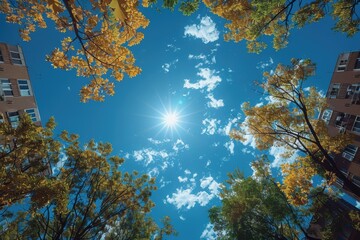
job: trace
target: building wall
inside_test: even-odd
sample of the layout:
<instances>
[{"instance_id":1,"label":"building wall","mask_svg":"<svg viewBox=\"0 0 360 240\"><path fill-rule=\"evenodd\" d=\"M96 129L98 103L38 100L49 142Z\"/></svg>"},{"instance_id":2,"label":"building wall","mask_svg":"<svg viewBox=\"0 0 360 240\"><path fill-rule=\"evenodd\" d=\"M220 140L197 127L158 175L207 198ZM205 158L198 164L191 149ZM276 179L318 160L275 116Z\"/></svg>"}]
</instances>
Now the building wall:
<instances>
[{"instance_id":1,"label":"building wall","mask_svg":"<svg viewBox=\"0 0 360 240\"><path fill-rule=\"evenodd\" d=\"M10 122L9 113L14 112L18 112L20 116L25 113L26 110L30 111L34 110L32 116L33 121L40 126L40 115L38 111L33 89L31 83L22 50L19 46L14 46L4 43L0 43L0 110L2 121L6 122ZM9 90L11 87L11 95Z\"/></svg>"},{"instance_id":2,"label":"building wall","mask_svg":"<svg viewBox=\"0 0 360 240\"><path fill-rule=\"evenodd\" d=\"M353 138L351 145L349 145L339 154L333 155L339 169L347 175L349 179L360 186L360 52L351 52L349 53L344 53L339 55L329 87L327 94L327 99L329 111L326 118L328 123L328 129L330 134L333 135L346 132L350 134ZM342 186L341 181L337 181L337 186ZM355 196L349 192L350 195Z\"/></svg>"}]
</instances>

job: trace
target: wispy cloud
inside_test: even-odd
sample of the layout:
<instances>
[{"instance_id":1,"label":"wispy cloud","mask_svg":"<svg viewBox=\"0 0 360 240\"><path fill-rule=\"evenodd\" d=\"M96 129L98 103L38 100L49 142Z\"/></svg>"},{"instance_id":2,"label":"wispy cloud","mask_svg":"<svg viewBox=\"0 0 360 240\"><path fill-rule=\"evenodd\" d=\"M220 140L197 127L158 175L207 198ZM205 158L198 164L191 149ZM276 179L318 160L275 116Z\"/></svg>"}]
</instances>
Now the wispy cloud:
<instances>
[{"instance_id":1,"label":"wispy cloud","mask_svg":"<svg viewBox=\"0 0 360 240\"><path fill-rule=\"evenodd\" d=\"M206 227L202 233L200 237L200 239L212 240L216 240L217 239L217 235L215 231L214 230L214 226L210 223L208 223Z\"/></svg>"},{"instance_id":2,"label":"wispy cloud","mask_svg":"<svg viewBox=\"0 0 360 240\"><path fill-rule=\"evenodd\" d=\"M218 109L216 108L224 107L224 103L222 99L215 99L212 93L210 93L205 97L211 101L209 102L207 102L207 106L213 108Z\"/></svg>"},{"instance_id":3,"label":"wispy cloud","mask_svg":"<svg viewBox=\"0 0 360 240\"><path fill-rule=\"evenodd\" d=\"M176 52L181 50L181 48L177 47L173 44L167 44L166 49L166 51L169 51Z\"/></svg>"},{"instance_id":4,"label":"wispy cloud","mask_svg":"<svg viewBox=\"0 0 360 240\"><path fill-rule=\"evenodd\" d=\"M218 125L221 123L221 120L214 119L216 118L210 119L207 118L203 120L202 123L204 125L204 129L203 127L202 130L201 134L214 135L216 133Z\"/></svg>"},{"instance_id":5,"label":"wispy cloud","mask_svg":"<svg viewBox=\"0 0 360 240\"><path fill-rule=\"evenodd\" d=\"M202 17L199 24L196 24L185 26L184 36L191 36L202 40L202 42L206 44L210 42L213 42L219 39L219 32L216 28L216 25L210 17L206 16Z\"/></svg>"},{"instance_id":6,"label":"wispy cloud","mask_svg":"<svg viewBox=\"0 0 360 240\"><path fill-rule=\"evenodd\" d=\"M174 166L174 161L179 153L189 149L189 145L185 143L182 139L178 139L175 141L171 141L170 139L166 139L160 140L152 138L148 138L148 140L153 146L140 149L134 151L126 154L127 158L131 158L138 162L141 162L145 167L149 167L148 171L151 172L151 176L156 176L160 170L165 170L170 166Z\"/></svg>"},{"instance_id":7,"label":"wispy cloud","mask_svg":"<svg viewBox=\"0 0 360 240\"><path fill-rule=\"evenodd\" d=\"M240 116L239 114L237 117L231 118L228 119L228 123L223 127L219 129L219 132L224 135L228 136L231 130L234 126L234 125L238 123L241 117Z\"/></svg>"},{"instance_id":8,"label":"wispy cloud","mask_svg":"<svg viewBox=\"0 0 360 240\"><path fill-rule=\"evenodd\" d=\"M295 161L298 156L299 156L297 152L293 152L295 153L290 157L283 157L283 153L286 151L287 151L284 147L276 146L272 146L269 151L269 154L273 156L274 157L274 161L271 163L271 167L278 168L276 167L280 167L281 164L287 163L291 163Z\"/></svg>"},{"instance_id":9,"label":"wispy cloud","mask_svg":"<svg viewBox=\"0 0 360 240\"><path fill-rule=\"evenodd\" d=\"M197 174L194 174L192 179L190 179L191 185L188 184L186 188L177 188L175 193L172 193L171 196L167 195L164 203L172 204L178 209L184 208L189 209L193 208L197 203L201 206L206 206L214 197L218 197L219 194L220 184L214 180L211 176L207 177L204 177L199 180L202 191L195 192L196 185L195 180ZM180 180L184 178L179 177ZM182 181L185 182L187 181Z\"/></svg>"},{"instance_id":10,"label":"wispy cloud","mask_svg":"<svg viewBox=\"0 0 360 240\"><path fill-rule=\"evenodd\" d=\"M167 63L166 63L162 65L162 69L167 73L169 72L171 67L175 65L175 64L180 60L176 59L174 61Z\"/></svg>"},{"instance_id":11,"label":"wispy cloud","mask_svg":"<svg viewBox=\"0 0 360 240\"><path fill-rule=\"evenodd\" d=\"M196 74L202 78L202 79L194 83L190 83L190 81L189 79L185 79L184 88L197 89L201 89L201 90L205 89L209 92L215 89L216 87L222 80L217 74L218 74L218 72L214 70L212 70L208 68L199 68L199 72Z\"/></svg>"},{"instance_id":12,"label":"wispy cloud","mask_svg":"<svg viewBox=\"0 0 360 240\"><path fill-rule=\"evenodd\" d=\"M234 142L233 141L229 141L225 143L224 146L230 153L232 156L234 153Z\"/></svg>"},{"instance_id":13,"label":"wispy cloud","mask_svg":"<svg viewBox=\"0 0 360 240\"><path fill-rule=\"evenodd\" d=\"M147 166L154 161L154 158L159 158L166 159L170 156L169 155L165 150L155 150L151 148L144 148L146 149L137 150L133 152L133 156L136 162L137 161L144 161L145 165Z\"/></svg>"},{"instance_id":14,"label":"wispy cloud","mask_svg":"<svg viewBox=\"0 0 360 240\"><path fill-rule=\"evenodd\" d=\"M189 145L184 143L181 139L177 139L175 143L173 145L172 149L176 152L180 151L178 150L188 149L189 147Z\"/></svg>"},{"instance_id":15,"label":"wispy cloud","mask_svg":"<svg viewBox=\"0 0 360 240\"><path fill-rule=\"evenodd\" d=\"M259 69L264 69L268 67L269 67L274 64L274 62L272 58L270 56L269 60L265 61L262 61L257 64L256 68Z\"/></svg>"}]
</instances>

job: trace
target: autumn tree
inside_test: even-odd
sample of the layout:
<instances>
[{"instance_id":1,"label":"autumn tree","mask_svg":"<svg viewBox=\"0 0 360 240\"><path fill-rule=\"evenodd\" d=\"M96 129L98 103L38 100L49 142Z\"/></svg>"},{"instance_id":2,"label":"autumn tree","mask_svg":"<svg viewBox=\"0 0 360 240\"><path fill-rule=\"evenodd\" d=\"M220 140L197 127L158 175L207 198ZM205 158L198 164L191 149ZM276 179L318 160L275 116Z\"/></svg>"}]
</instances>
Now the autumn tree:
<instances>
[{"instance_id":1,"label":"autumn tree","mask_svg":"<svg viewBox=\"0 0 360 240\"><path fill-rule=\"evenodd\" d=\"M155 205L150 199L152 193L156 188L154 178L150 178L146 175L139 176L136 171L129 173L120 171L124 159L117 156L111 156L112 148L109 143L96 143L92 140L82 147L76 134L69 134L65 131L60 134L57 141L53 138L54 120L50 121L45 128L35 126L28 117L24 116L16 129L4 123L0 125L4 143L8 143L10 148L2 153L1 170L1 219L7 223L0 228L3 239L97 239L101 237L110 229L114 227L120 222L138 224L143 227L142 231L146 232L149 239L154 236L161 236L172 233L173 230L167 218L165 228L160 228L148 214ZM52 167L54 171L50 171Z\"/></svg>"},{"instance_id":2,"label":"autumn tree","mask_svg":"<svg viewBox=\"0 0 360 240\"><path fill-rule=\"evenodd\" d=\"M273 37L273 47L277 50L284 48L287 44L291 29L296 27L301 28L308 24L319 21L327 15L331 16L336 20L334 30L346 33L349 37L355 35L359 30L360 19L359 14L359 0L337 0L333 1L327 0L313 0L309 1L295 0L277 0L265 1L261 0L241 1L215 0L203 0L206 6L210 8L211 12L229 21L225 26L229 30L225 35L225 40L238 42L243 40L247 42L247 47L250 52L258 52L267 47L266 43L261 39L264 35Z\"/></svg>"},{"instance_id":3,"label":"autumn tree","mask_svg":"<svg viewBox=\"0 0 360 240\"><path fill-rule=\"evenodd\" d=\"M52 199L57 199L64 198L63 194L65 189L64 184L56 179L47 177L50 173L52 168L59 162L61 144L53 138L53 130L55 126L54 120L51 118L45 127L35 126L28 115L23 115L17 128L13 128L10 124L0 123L1 148L0 149L0 211L5 209L6 207L20 202L27 196L31 196L31 204L38 207L43 207L46 203Z\"/></svg>"},{"instance_id":4,"label":"autumn tree","mask_svg":"<svg viewBox=\"0 0 360 240\"><path fill-rule=\"evenodd\" d=\"M222 205L213 207L209 211L210 222L214 225L214 230L217 234L219 239L244 239L251 240L272 239L276 240L297 239L304 237L307 239L312 239L307 233L307 224L313 212L320 207L325 200L330 197L321 189L313 189L312 194L312 202L306 206L296 207L290 203L276 181L271 175L269 168L270 163L263 158L260 158L252 163L252 167L255 171L253 176L249 177L245 177L239 171L229 174L229 178L220 193Z\"/></svg>"},{"instance_id":5,"label":"autumn tree","mask_svg":"<svg viewBox=\"0 0 360 240\"><path fill-rule=\"evenodd\" d=\"M30 41L30 33L36 31L36 28L46 28L50 21L54 23L57 30L65 35L60 47L56 48L47 56L47 60L51 62L54 68L58 68L66 70L76 70L77 76L82 76L91 79L89 83L81 89L80 95L83 102L90 100L102 101L105 95L114 95L114 82L108 79L109 76L117 81L123 80L125 74L131 77L138 75L141 69L135 65L135 59L128 47L138 44L144 36L138 29L148 27L149 21L139 10L139 0L109 0L82 2L70 0L49 0L43 1L31 0L27 1L17 0L13 1L5 0L0 3L0 13L6 14L6 22L20 24L20 35L24 41ZM141 6L148 7L148 0L143 0Z\"/></svg>"},{"instance_id":6,"label":"autumn tree","mask_svg":"<svg viewBox=\"0 0 360 240\"><path fill-rule=\"evenodd\" d=\"M327 106L325 97L317 91L315 87L304 88L305 81L314 74L315 66L310 60L302 60L292 59L290 66L278 65L273 73L264 72L265 81L259 85L267 95L268 103L251 107L248 102L241 105L247 119L231 132L232 138L243 141L249 135L253 136L257 149L266 150L272 147L279 147L284 149L282 157L289 158L297 152L298 156L294 162L281 164L281 169L284 176L284 184L283 189L293 204L299 205L307 203L307 196L312 185L312 178L319 174L327 180L327 184L331 184L336 177L344 181L344 186L356 195L360 197L360 188L349 180L338 168L331 154L341 152L351 140L349 134L345 133L334 136L329 135L326 123L317 117Z\"/></svg>"}]
</instances>

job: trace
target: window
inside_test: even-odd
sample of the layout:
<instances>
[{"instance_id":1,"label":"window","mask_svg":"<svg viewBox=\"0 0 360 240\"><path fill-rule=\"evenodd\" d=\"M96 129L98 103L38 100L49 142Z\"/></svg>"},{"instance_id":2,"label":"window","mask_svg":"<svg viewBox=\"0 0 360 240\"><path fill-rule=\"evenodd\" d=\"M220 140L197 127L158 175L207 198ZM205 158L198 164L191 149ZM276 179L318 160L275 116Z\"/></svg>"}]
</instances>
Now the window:
<instances>
[{"instance_id":1,"label":"window","mask_svg":"<svg viewBox=\"0 0 360 240\"><path fill-rule=\"evenodd\" d=\"M31 96L30 84L28 80L18 80L18 84L20 92L20 95L23 96Z\"/></svg>"},{"instance_id":2,"label":"window","mask_svg":"<svg viewBox=\"0 0 360 240\"><path fill-rule=\"evenodd\" d=\"M360 84L352 84L348 86L347 89L346 97L344 98L351 98L349 97L353 96L354 93L359 93L360 91Z\"/></svg>"},{"instance_id":3,"label":"window","mask_svg":"<svg viewBox=\"0 0 360 240\"><path fill-rule=\"evenodd\" d=\"M359 52L358 57L356 60L355 64L354 69L360 69L360 54Z\"/></svg>"},{"instance_id":4,"label":"window","mask_svg":"<svg viewBox=\"0 0 360 240\"><path fill-rule=\"evenodd\" d=\"M356 118L353 126L352 131L359 133L360 133L360 116L356 116Z\"/></svg>"},{"instance_id":5,"label":"window","mask_svg":"<svg viewBox=\"0 0 360 240\"><path fill-rule=\"evenodd\" d=\"M13 93L10 81L5 79L1 79L1 85L2 95L5 96L13 96Z\"/></svg>"},{"instance_id":6,"label":"window","mask_svg":"<svg viewBox=\"0 0 360 240\"><path fill-rule=\"evenodd\" d=\"M353 175L352 178L353 183L359 186L360 188L360 177L355 175Z\"/></svg>"},{"instance_id":7,"label":"window","mask_svg":"<svg viewBox=\"0 0 360 240\"><path fill-rule=\"evenodd\" d=\"M339 72L340 71L345 71L347 64L349 56L349 53L345 53L347 54L341 54L338 60L337 69L335 69Z\"/></svg>"},{"instance_id":8,"label":"window","mask_svg":"<svg viewBox=\"0 0 360 240\"><path fill-rule=\"evenodd\" d=\"M33 122L41 121L39 120L41 119L37 116L39 116L37 110L38 109L26 109L25 111L30 117Z\"/></svg>"},{"instance_id":9,"label":"window","mask_svg":"<svg viewBox=\"0 0 360 240\"><path fill-rule=\"evenodd\" d=\"M13 64L22 65L23 65L23 59L22 54L19 47L18 46L14 46L8 45L10 54L11 60Z\"/></svg>"},{"instance_id":10,"label":"window","mask_svg":"<svg viewBox=\"0 0 360 240\"><path fill-rule=\"evenodd\" d=\"M4 62L4 58L3 57L1 49L0 51L0 62Z\"/></svg>"},{"instance_id":11,"label":"window","mask_svg":"<svg viewBox=\"0 0 360 240\"><path fill-rule=\"evenodd\" d=\"M346 158L347 160L352 161L354 158L356 154L358 147L354 145L350 144L346 146L342 154L342 157Z\"/></svg>"},{"instance_id":12,"label":"window","mask_svg":"<svg viewBox=\"0 0 360 240\"><path fill-rule=\"evenodd\" d=\"M331 120L332 112L334 112L330 109L325 109L323 112L321 119L325 121L327 125L328 123L329 125L330 118Z\"/></svg>"},{"instance_id":13,"label":"window","mask_svg":"<svg viewBox=\"0 0 360 240\"><path fill-rule=\"evenodd\" d=\"M338 83L334 83L329 90L328 95L329 98L336 98L338 94L340 88L340 84Z\"/></svg>"},{"instance_id":14,"label":"window","mask_svg":"<svg viewBox=\"0 0 360 240\"><path fill-rule=\"evenodd\" d=\"M8 115L9 121L12 127L15 128L18 126L19 122L19 114L16 110L16 112L8 112Z\"/></svg>"}]
</instances>

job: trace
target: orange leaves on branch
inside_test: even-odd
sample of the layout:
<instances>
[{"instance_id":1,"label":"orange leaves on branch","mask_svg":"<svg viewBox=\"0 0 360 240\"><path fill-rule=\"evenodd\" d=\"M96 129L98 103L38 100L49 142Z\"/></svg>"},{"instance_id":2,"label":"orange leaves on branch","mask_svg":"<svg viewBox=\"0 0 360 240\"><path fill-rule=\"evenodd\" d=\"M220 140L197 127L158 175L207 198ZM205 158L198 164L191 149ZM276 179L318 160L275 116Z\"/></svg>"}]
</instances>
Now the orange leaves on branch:
<instances>
[{"instance_id":1,"label":"orange leaves on branch","mask_svg":"<svg viewBox=\"0 0 360 240\"><path fill-rule=\"evenodd\" d=\"M279 64L272 73L264 72L265 81L259 85L267 96L267 103L259 104L251 107L249 103L245 103L241 106L246 117L244 122L240 124L238 129L233 129L231 133L232 138L245 142L250 135L258 150L268 150L271 148L280 148L282 159L292 159L292 163L282 164L281 169L284 176L284 180L282 189L291 202L296 205L306 204L308 194L312 186L311 181L313 176L318 174L325 178L329 184L333 174L338 174L337 170L330 155L332 153L339 153L351 140L347 133L334 136L329 135L326 123L317 117L327 106L325 97L313 87L303 88L304 82L310 77L314 75L315 65L309 60L305 60L291 59L291 65L287 66Z\"/></svg>"},{"instance_id":2,"label":"orange leaves on branch","mask_svg":"<svg viewBox=\"0 0 360 240\"><path fill-rule=\"evenodd\" d=\"M307 24L317 22L323 18L327 14L331 15L336 19L335 30L346 33L348 36L352 36L358 32L360 23L358 8L359 1L339 0L332 1L328 0L296 1L298 0L271 0L267 1L261 0L243 0L239 1L217 0L203 0L206 6L215 14L229 21L225 26L229 31L224 36L225 40L238 42L244 40L247 44L248 51L258 53L267 47L266 43L262 41L263 36L273 36L273 48L278 50L287 46L290 32L294 27L301 28Z\"/></svg>"},{"instance_id":3,"label":"orange leaves on branch","mask_svg":"<svg viewBox=\"0 0 360 240\"><path fill-rule=\"evenodd\" d=\"M140 67L135 66L135 59L132 53L128 48L141 42L144 37L143 33L139 32L139 28L146 28L150 22L139 10L139 4L138 0L118 0L92 1L88 4L80 5L77 1L65 0L52 0L40 1L34 0L24 1L18 0L14 1L4 0L0 6L0 12L5 14L8 22L16 23L25 27L20 30L20 36L26 41L30 41L30 33L35 31L37 27L46 27L45 17L53 21L56 27L59 32L66 32L72 35L64 38L61 43L61 47L55 49L47 56L47 60L51 62L54 67L66 70L76 70L77 76L90 78L90 83L83 87L80 93L81 101L85 102L90 100L103 101L105 96L114 94L114 83L107 79L110 76L114 77L116 81L122 80L125 74L131 77L138 75L141 71ZM148 6L148 1L142 1L143 6Z\"/></svg>"}]
</instances>

